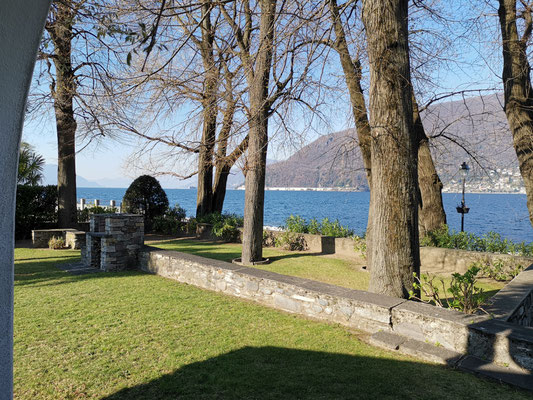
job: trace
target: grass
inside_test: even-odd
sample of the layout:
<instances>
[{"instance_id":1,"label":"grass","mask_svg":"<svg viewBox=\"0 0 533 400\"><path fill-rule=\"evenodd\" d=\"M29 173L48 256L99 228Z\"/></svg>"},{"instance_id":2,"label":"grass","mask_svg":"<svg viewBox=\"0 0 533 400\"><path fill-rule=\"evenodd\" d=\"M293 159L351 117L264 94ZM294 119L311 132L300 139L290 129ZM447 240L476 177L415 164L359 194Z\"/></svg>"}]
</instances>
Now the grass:
<instances>
[{"instance_id":1,"label":"grass","mask_svg":"<svg viewBox=\"0 0 533 400\"><path fill-rule=\"evenodd\" d=\"M57 263L77 261L79 253L74 251L15 249L15 398L20 399L209 399L216 398L279 399L347 399L351 398L386 399L443 399L475 398L526 399L530 394L466 374L377 349L362 342L356 334L339 326L311 321L226 296L137 271L73 276L56 268Z\"/></svg>"},{"instance_id":2,"label":"grass","mask_svg":"<svg viewBox=\"0 0 533 400\"><path fill-rule=\"evenodd\" d=\"M367 272L361 270L362 264L356 260L337 259L327 255L321 255L305 252L294 252L286 251L275 248L264 248L263 256L270 259L272 263L254 266L255 267L277 273L319 281L353 289L367 290L369 277ZM151 244L161 249L174 250L229 262L233 259L241 256L242 244L199 241L195 240L181 239L177 240Z\"/></svg>"},{"instance_id":3,"label":"grass","mask_svg":"<svg viewBox=\"0 0 533 400\"><path fill-rule=\"evenodd\" d=\"M361 270L361 262L338 258L328 255L319 255L302 252L292 252L271 248L265 248L263 256L271 259L271 264L257 265L253 267L283 274L300 277L358 290L367 290L369 281L369 273ZM242 245L238 244L200 241L182 239L173 241L154 243L153 246L168 250L174 250L229 262L235 258L240 257ZM488 279L481 279L476 286L482 288L489 296L493 296L504 286L506 282L499 282ZM444 277L445 284L449 286L452 277Z\"/></svg>"}]
</instances>

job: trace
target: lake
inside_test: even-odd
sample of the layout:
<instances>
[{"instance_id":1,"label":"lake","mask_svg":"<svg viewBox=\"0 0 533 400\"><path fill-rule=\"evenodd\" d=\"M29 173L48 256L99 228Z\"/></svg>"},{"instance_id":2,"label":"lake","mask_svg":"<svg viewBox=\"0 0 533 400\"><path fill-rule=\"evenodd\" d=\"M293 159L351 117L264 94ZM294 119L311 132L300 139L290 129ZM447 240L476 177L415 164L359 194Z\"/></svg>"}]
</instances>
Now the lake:
<instances>
[{"instance_id":1,"label":"lake","mask_svg":"<svg viewBox=\"0 0 533 400\"><path fill-rule=\"evenodd\" d=\"M369 199L369 192L328 192L306 191L266 191L265 198L264 224L268 226L281 226L290 214L299 215L307 219L322 219L327 217L331 220L338 219L342 224L351 228L358 234L362 234L366 228ZM466 193L466 203L470 210L465 216L465 230L481 235L492 230L514 241L533 242L533 229L530 224L526 204L526 196L522 194L470 194ZM88 203L98 198L104 206L111 200L120 202L126 190L125 188L78 188L78 198L85 198ZM196 189L165 189L171 205L177 204L186 209L187 215L194 216L196 208ZM448 224L453 229L460 230L460 217L455 208L461 202L461 194L444 193L443 198ZM244 211L244 190L228 190L223 211L243 215Z\"/></svg>"}]
</instances>

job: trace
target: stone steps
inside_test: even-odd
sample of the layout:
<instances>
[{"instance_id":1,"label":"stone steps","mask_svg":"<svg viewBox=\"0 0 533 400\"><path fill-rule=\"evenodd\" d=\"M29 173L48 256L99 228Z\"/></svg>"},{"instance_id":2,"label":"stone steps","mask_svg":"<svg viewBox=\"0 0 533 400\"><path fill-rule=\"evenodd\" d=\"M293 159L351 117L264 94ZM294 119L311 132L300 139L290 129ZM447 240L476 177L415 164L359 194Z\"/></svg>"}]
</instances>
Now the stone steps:
<instances>
[{"instance_id":1,"label":"stone steps","mask_svg":"<svg viewBox=\"0 0 533 400\"><path fill-rule=\"evenodd\" d=\"M383 331L379 331L371 335L369 339L369 343L377 347L395 351L428 361L453 367L488 378L502 382L528 390L533 391L533 375L523 370L500 365L469 355L464 355L454 351L445 348L437 344L432 344L412 339L395 333Z\"/></svg>"}]
</instances>

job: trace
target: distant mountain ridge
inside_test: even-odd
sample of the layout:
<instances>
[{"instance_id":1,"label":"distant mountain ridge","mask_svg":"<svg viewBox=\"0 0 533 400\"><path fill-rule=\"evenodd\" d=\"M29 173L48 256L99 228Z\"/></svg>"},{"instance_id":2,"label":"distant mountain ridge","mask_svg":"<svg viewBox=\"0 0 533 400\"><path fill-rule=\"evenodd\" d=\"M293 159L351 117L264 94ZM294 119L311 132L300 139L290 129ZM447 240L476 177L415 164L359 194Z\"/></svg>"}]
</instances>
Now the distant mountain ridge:
<instances>
[{"instance_id":1,"label":"distant mountain ridge","mask_svg":"<svg viewBox=\"0 0 533 400\"><path fill-rule=\"evenodd\" d=\"M459 177L458 170L461 163L465 160L471 167L469 182L470 190L487 191L506 191L507 186L514 192L520 190L520 178L517 174L518 168L517 158L512 145L512 138L503 109L501 95L467 98L462 100L439 103L431 106L422 115L423 123L430 140L433 155L438 173L446 188L455 188ZM266 186L272 188L348 188L355 191L367 191L368 187L355 129L349 129L323 136L304 147L286 160L267 166ZM502 184L502 179L509 182L509 185Z\"/></svg>"}]
</instances>

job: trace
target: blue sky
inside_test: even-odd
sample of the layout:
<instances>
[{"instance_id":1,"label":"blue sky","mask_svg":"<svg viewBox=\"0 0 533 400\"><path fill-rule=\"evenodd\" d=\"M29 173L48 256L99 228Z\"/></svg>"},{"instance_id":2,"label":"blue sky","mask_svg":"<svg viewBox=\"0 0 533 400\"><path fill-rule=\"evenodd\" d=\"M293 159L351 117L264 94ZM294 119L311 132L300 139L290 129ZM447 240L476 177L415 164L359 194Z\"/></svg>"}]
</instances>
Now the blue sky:
<instances>
[{"instance_id":1,"label":"blue sky","mask_svg":"<svg viewBox=\"0 0 533 400\"><path fill-rule=\"evenodd\" d=\"M502 87L498 75L500 71L500 50L496 41L485 41L484 33L479 31L469 32L469 28L462 24L461 41L453 44L449 54L453 54L451 61L441 62L438 68L424 72L431 76L434 81L438 82L438 88L432 87L427 93L440 93L476 87L477 88ZM121 179L125 181L133 179L139 171L133 171L127 159L135 149L135 143L118 142L105 138L98 143L90 145L77 154L77 173L87 179L98 182L104 179ZM57 145L54 119L51 108L37 120L26 121L22 139L33 145L39 153L44 156L48 164L57 164ZM317 138L319 134L325 134L353 126L350 116L349 101L345 93L332 101L326 124L314 124L315 130L307 133L306 138L301 144L308 143ZM296 146L283 146L284 141L274 141L269 148L269 159L284 159L296 150ZM497 31L497 21L494 17L484 22L485 36L492 35ZM173 178L164 180L165 187L186 187L195 183L190 181L184 183ZM293 117L295 125L299 124L298 119ZM435 26L435 23L428 22L427 26ZM300 121L302 128L307 124ZM457 13L466 12L458 9ZM411 25L417 25L417 20ZM334 71L328 71L332 73L339 73ZM442 31L443 36L447 33ZM336 58L335 54L330 55Z\"/></svg>"}]
</instances>

